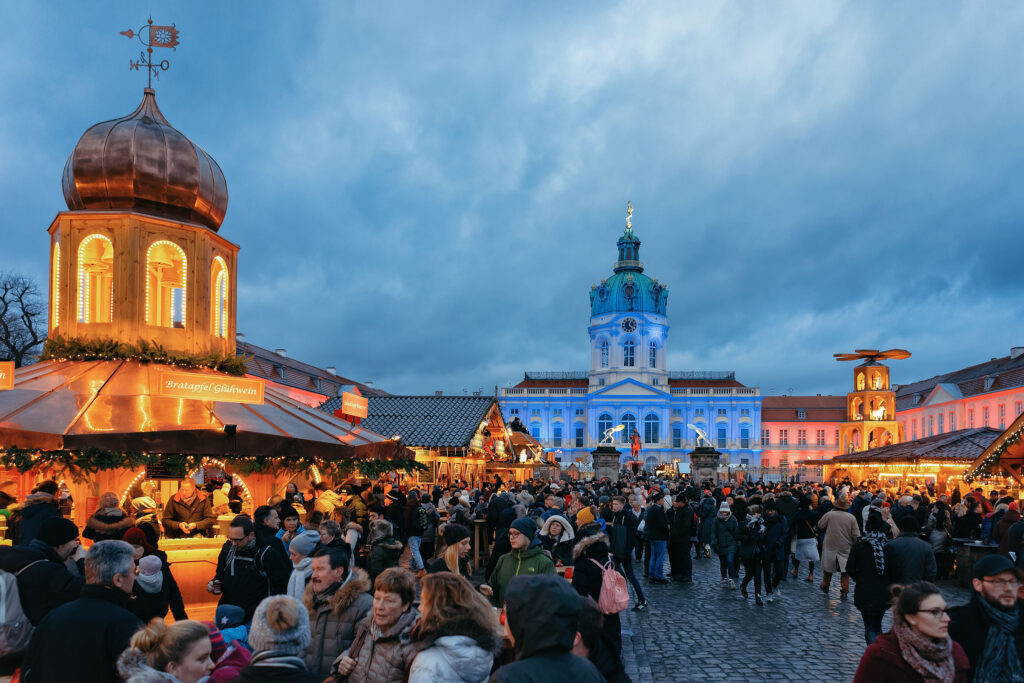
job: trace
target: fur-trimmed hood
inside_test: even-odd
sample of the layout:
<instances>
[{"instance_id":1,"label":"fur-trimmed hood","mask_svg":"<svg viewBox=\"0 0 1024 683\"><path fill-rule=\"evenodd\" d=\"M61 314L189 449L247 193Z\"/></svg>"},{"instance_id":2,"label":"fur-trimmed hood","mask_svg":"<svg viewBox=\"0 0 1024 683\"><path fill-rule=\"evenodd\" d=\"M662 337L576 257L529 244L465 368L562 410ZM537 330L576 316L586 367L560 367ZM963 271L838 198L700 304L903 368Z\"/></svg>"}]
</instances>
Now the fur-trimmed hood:
<instances>
[{"instance_id":1,"label":"fur-trimmed hood","mask_svg":"<svg viewBox=\"0 0 1024 683\"><path fill-rule=\"evenodd\" d=\"M120 678L128 683L181 683L179 679L171 674L159 671L146 664L145 657L141 652L134 648L129 647L119 657L117 661L117 670ZM201 681L209 681L208 677L204 677Z\"/></svg>"},{"instance_id":2,"label":"fur-trimmed hood","mask_svg":"<svg viewBox=\"0 0 1024 683\"><path fill-rule=\"evenodd\" d=\"M337 617L354 603L359 596L370 591L371 586L368 575L363 569L355 567L350 570L352 574L348 580L343 583L327 601L328 608ZM312 583L308 583L303 598L303 602L312 619L321 608L314 608L314 593Z\"/></svg>"},{"instance_id":3,"label":"fur-trimmed hood","mask_svg":"<svg viewBox=\"0 0 1024 683\"><path fill-rule=\"evenodd\" d=\"M555 514L545 520L540 530L540 534L548 537L550 525L554 522L559 523L562 527L562 532L556 542L572 541L575 536L572 527L566 519L560 515Z\"/></svg>"},{"instance_id":4,"label":"fur-trimmed hood","mask_svg":"<svg viewBox=\"0 0 1024 683\"><path fill-rule=\"evenodd\" d=\"M576 560L583 556L588 548L599 542L603 542L606 546L610 546L609 537L604 533L600 533L587 536L582 538L577 541L573 549L573 558Z\"/></svg>"},{"instance_id":5,"label":"fur-trimmed hood","mask_svg":"<svg viewBox=\"0 0 1024 683\"><path fill-rule=\"evenodd\" d=\"M106 535L112 535L119 532L123 532L135 525L134 521L129 516L124 516L119 520L115 522L101 520L95 513L87 519L86 526L91 529L99 533ZM99 515L107 520L111 520L113 516Z\"/></svg>"}]
</instances>

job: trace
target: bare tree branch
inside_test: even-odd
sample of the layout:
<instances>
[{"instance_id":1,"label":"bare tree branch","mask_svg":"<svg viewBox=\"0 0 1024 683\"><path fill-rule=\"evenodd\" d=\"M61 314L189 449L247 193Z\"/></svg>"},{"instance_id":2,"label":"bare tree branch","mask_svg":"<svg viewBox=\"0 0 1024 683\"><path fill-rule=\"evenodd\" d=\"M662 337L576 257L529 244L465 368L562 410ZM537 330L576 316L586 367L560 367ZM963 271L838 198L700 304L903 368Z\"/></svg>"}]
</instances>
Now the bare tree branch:
<instances>
[{"instance_id":1,"label":"bare tree branch","mask_svg":"<svg viewBox=\"0 0 1024 683\"><path fill-rule=\"evenodd\" d=\"M2 360L13 360L16 367L20 367L34 356L33 349L41 345L46 335L45 305L41 299L39 288L34 280L23 275L7 273L0 275L0 355Z\"/></svg>"}]
</instances>

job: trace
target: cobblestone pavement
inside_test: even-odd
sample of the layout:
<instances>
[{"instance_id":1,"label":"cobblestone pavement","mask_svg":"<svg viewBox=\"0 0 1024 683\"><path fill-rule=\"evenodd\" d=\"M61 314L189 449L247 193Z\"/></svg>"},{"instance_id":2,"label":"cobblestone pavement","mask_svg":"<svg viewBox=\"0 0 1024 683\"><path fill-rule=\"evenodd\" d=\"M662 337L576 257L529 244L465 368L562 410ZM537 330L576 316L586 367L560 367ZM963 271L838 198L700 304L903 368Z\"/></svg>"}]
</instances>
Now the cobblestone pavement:
<instances>
[{"instance_id":1,"label":"cobblestone pavement","mask_svg":"<svg viewBox=\"0 0 1024 683\"><path fill-rule=\"evenodd\" d=\"M817 568L814 583L805 582L806 568L801 566L799 581L789 576L781 585L781 596L759 608L754 603L752 581L748 589L752 596L745 601L737 590L722 589L717 557L694 560L693 584L654 585L643 578L639 563L633 564L651 607L638 613L628 609L622 616L623 658L627 673L635 683L742 680L747 681L813 681L840 682L851 681L865 646L861 616L852 603L852 581L850 601L839 600L839 577L834 575L832 591L827 598L820 590L821 572ZM940 585L950 605L966 603L969 593L946 582ZM892 619L888 613L882 627L888 631Z\"/></svg>"}]
</instances>

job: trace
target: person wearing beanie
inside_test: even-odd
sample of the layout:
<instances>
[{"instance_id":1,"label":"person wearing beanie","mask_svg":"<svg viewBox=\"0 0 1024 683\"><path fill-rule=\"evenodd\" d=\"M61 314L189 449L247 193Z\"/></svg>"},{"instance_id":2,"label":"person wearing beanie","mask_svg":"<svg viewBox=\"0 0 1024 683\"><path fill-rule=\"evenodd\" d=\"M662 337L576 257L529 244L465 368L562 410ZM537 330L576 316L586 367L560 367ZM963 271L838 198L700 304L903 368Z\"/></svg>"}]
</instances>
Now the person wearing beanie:
<instances>
[{"instance_id":1,"label":"person wearing beanie","mask_svg":"<svg viewBox=\"0 0 1024 683\"><path fill-rule=\"evenodd\" d=\"M85 555L78 542L78 528L74 523L60 516L44 520L38 531L38 536L25 546L0 546L0 569L16 576L22 608L29 621L35 626L54 608L77 598L85 584L83 559ZM74 556L80 573L76 576L70 572L65 562Z\"/></svg>"},{"instance_id":2,"label":"person wearing beanie","mask_svg":"<svg viewBox=\"0 0 1024 683\"><path fill-rule=\"evenodd\" d=\"M135 522L135 527L141 529L150 545L157 547L161 532L157 502L149 496L140 496L132 499L131 506Z\"/></svg>"},{"instance_id":3,"label":"person wearing beanie","mask_svg":"<svg viewBox=\"0 0 1024 683\"><path fill-rule=\"evenodd\" d=\"M112 492L104 492L99 498L97 509L88 519L82 534L85 538L95 541L108 540L120 540L124 532L135 525L133 520L119 506L117 495Z\"/></svg>"},{"instance_id":4,"label":"person wearing beanie","mask_svg":"<svg viewBox=\"0 0 1024 683\"><path fill-rule=\"evenodd\" d=\"M822 546L822 561L823 579L820 587L823 593L828 594L832 575L837 572L841 573L840 586L840 599L846 601L849 591L849 576L846 570L846 564L852 547L860 536L860 526L856 516L849 513L850 503L845 494L840 494L836 500L834 509L822 516L817 526L824 531Z\"/></svg>"},{"instance_id":5,"label":"person wearing beanie","mask_svg":"<svg viewBox=\"0 0 1024 683\"><path fill-rule=\"evenodd\" d=\"M450 572L464 577L478 590L486 597L490 598L492 594L492 588L472 573L468 559L471 549L470 532L466 527L452 523L444 524L442 535L444 547L438 557L427 566L427 573Z\"/></svg>"},{"instance_id":6,"label":"person wearing beanie","mask_svg":"<svg viewBox=\"0 0 1024 683\"><path fill-rule=\"evenodd\" d=\"M214 665L214 669L209 673L209 682L214 683L233 683L240 674L242 669L248 664L251 658L251 651L236 642L230 642L226 640L223 634L212 622L204 621L203 624L208 627L211 644L211 651L210 658Z\"/></svg>"},{"instance_id":7,"label":"person wearing beanie","mask_svg":"<svg viewBox=\"0 0 1024 683\"><path fill-rule=\"evenodd\" d=\"M284 595L276 595L264 599L255 610L250 628L249 641L253 648L253 653L249 664L242 669L235 681L237 683L319 683L323 678L308 671L303 655L310 642L311 636L308 612L298 600Z\"/></svg>"},{"instance_id":8,"label":"person wearing beanie","mask_svg":"<svg viewBox=\"0 0 1024 683\"><path fill-rule=\"evenodd\" d=\"M237 606L228 604L222 604L217 606L215 614L215 624L224 640L229 645L235 642L251 652L251 647L248 643L248 627L245 622L246 618L245 610Z\"/></svg>"},{"instance_id":9,"label":"person wearing beanie","mask_svg":"<svg viewBox=\"0 0 1024 683\"><path fill-rule=\"evenodd\" d=\"M132 591L133 598L129 604L129 608L144 624L155 618L162 618L167 615L169 608L169 585L164 582L163 563L160 558L155 555L148 555L140 558L137 562L138 569L135 582Z\"/></svg>"},{"instance_id":10,"label":"person wearing beanie","mask_svg":"<svg viewBox=\"0 0 1024 683\"><path fill-rule=\"evenodd\" d=\"M289 545L292 540L306 530L301 523L299 514L296 509L287 503L283 503L279 514L281 522L281 527L275 535L282 542L286 554L289 554Z\"/></svg>"},{"instance_id":11,"label":"person wearing beanie","mask_svg":"<svg viewBox=\"0 0 1024 683\"><path fill-rule=\"evenodd\" d=\"M121 539L132 545L138 562L147 557L157 557L161 563L162 584L166 589L167 604L176 621L180 621L188 619L180 589L170 568L166 553L152 546L143 530L136 527L127 530ZM164 617L166 613L166 609L158 616Z\"/></svg>"},{"instance_id":12,"label":"person wearing beanie","mask_svg":"<svg viewBox=\"0 0 1024 683\"><path fill-rule=\"evenodd\" d=\"M711 523L711 531L709 537L709 542L719 559L722 588L734 589L738 573L736 564L738 545L739 523L733 515L728 503L723 501L720 506L716 517Z\"/></svg>"},{"instance_id":13,"label":"person wearing beanie","mask_svg":"<svg viewBox=\"0 0 1024 683\"><path fill-rule=\"evenodd\" d=\"M30 542L36 538L41 525L48 519L61 517L57 496L58 487L55 481L47 480L40 483L25 499L11 521L12 529L8 532L15 545L27 546Z\"/></svg>"},{"instance_id":14,"label":"person wearing beanie","mask_svg":"<svg viewBox=\"0 0 1024 683\"><path fill-rule=\"evenodd\" d=\"M648 575L652 583L667 584L668 580L665 576L664 567L667 556L667 545L670 535L668 519L663 503L664 495L660 490L655 490L650 497L650 504L647 511L644 534L645 538L651 545L651 551L648 566Z\"/></svg>"},{"instance_id":15,"label":"person wearing beanie","mask_svg":"<svg viewBox=\"0 0 1024 683\"><path fill-rule=\"evenodd\" d=\"M391 489L385 497L386 504L384 517L394 525L394 538L405 543L406 538L405 509L406 497L397 489Z\"/></svg>"},{"instance_id":16,"label":"person wearing beanie","mask_svg":"<svg viewBox=\"0 0 1024 683\"><path fill-rule=\"evenodd\" d=\"M535 522L526 516L513 521L509 529L508 538L511 550L500 557L488 581L493 593L492 598L494 604L500 607L504 604L504 594L510 580L516 576L555 573L555 568L551 559L545 554L537 536L539 530Z\"/></svg>"},{"instance_id":17,"label":"person wearing beanie","mask_svg":"<svg viewBox=\"0 0 1024 683\"><path fill-rule=\"evenodd\" d=\"M292 568L286 593L296 599L301 600L306 591L306 587L312 572L312 556L320 546L320 535L318 531L306 530L295 537L289 544L289 556L292 564Z\"/></svg>"}]
</instances>

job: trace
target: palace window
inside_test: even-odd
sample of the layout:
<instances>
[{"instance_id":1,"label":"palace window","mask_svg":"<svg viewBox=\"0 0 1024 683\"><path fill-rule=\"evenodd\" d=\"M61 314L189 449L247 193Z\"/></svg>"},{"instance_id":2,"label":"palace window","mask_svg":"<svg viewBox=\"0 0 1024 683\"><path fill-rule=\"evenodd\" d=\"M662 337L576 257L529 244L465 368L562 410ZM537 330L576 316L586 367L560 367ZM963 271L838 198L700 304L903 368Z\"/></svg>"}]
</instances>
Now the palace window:
<instances>
[{"instance_id":1,"label":"palace window","mask_svg":"<svg viewBox=\"0 0 1024 683\"><path fill-rule=\"evenodd\" d=\"M671 413L673 417L680 417L682 414L682 410L677 408L673 408Z\"/></svg>"},{"instance_id":2,"label":"palace window","mask_svg":"<svg viewBox=\"0 0 1024 683\"><path fill-rule=\"evenodd\" d=\"M635 345L633 341L627 341L623 346L623 367L635 367Z\"/></svg>"},{"instance_id":3,"label":"palace window","mask_svg":"<svg viewBox=\"0 0 1024 683\"><path fill-rule=\"evenodd\" d=\"M580 408L576 408L575 411L575 415L578 416L583 416L584 414L584 409Z\"/></svg>"},{"instance_id":4,"label":"palace window","mask_svg":"<svg viewBox=\"0 0 1024 683\"><path fill-rule=\"evenodd\" d=\"M659 442L660 438L660 420L657 414L651 413L644 418L644 443L649 444L655 444Z\"/></svg>"},{"instance_id":5,"label":"palace window","mask_svg":"<svg viewBox=\"0 0 1024 683\"><path fill-rule=\"evenodd\" d=\"M184 328L185 319L187 262L185 254L181 247L167 240L159 240L148 247L146 258L146 324L164 327Z\"/></svg>"},{"instance_id":6,"label":"palace window","mask_svg":"<svg viewBox=\"0 0 1024 683\"><path fill-rule=\"evenodd\" d=\"M915 419L911 421L911 439L916 441L917 437L917 420Z\"/></svg>"},{"instance_id":7,"label":"palace window","mask_svg":"<svg viewBox=\"0 0 1024 683\"><path fill-rule=\"evenodd\" d=\"M800 419L806 419L806 409L797 409L797 418Z\"/></svg>"},{"instance_id":8,"label":"palace window","mask_svg":"<svg viewBox=\"0 0 1024 683\"><path fill-rule=\"evenodd\" d=\"M968 409L967 414L967 428L974 428L974 409Z\"/></svg>"},{"instance_id":9,"label":"palace window","mask_svg":"<svg viewBox=\"0 0 1024 683\"><path fill-rule=\"evenodd\" d=\"M629 443L629 440L633 433L637 428L637 421L635 417L632 413L627 413L622 416L621 421L624 427L620 434L622 443Z\"/></svg>"},{"instance_id":10,"label":"palace window","mask_svg":"<svg viewBox=\"0 0 1024 683\"><path fill-rule=\"evenodd\" d=\"M750 431L749 427L742 427L741 430L741 435L740 444L741 448L745 449L750 448Z\"/></svg>"},{"instance_id":11,"label":"palace window","mask_svg":"<svg viewBox=\"0 0 1024 683\"><path fill-rule=\"evenodd\" d=\"M540 425L536 423L530 425L531 436L536 440L540 440Z\"/></svg>"},{"instance_id":12,"label":"palace window","mask_svg":"<svg viewBox=\"0 0 1024 683\"><path fill-rule=\"evenodd\" d=\"M585 429L583 423L576 423L575 428L575 448L583 448L585 445Z\"/></svg>"},{"instance_id":13,"label":"palace window","mask_svg":"<svg viewBox=\"0 0 1024 683\"><path fill-rule=\"evenodd\" d=\"M702 408L699 408L695 409L695 416L704 416L704 409Z\"/></svg>"},{"instance_id":14,"label":"palace window","mask_svg":"<svg viewBox=\"0 0 1024 683\"><path fill-rule=\"evenodd\" d=\"M722 408L718 408L720 409L717 409L717 415L720 416L726 416L727 414L727 409Z\"/></svg>"},{"instance_id":15,"label":"palace window","mask_svg":"<svg viewBox=\"0 0 1024 683\"><path fill-rule=\"evenodd\" d=\"M112 241L100 234L91 234L82 241L78 250L78 323L108 323L112 322L113 296L113 272L114 262Z\"/></svg>"},{"instance_id":16,"label":"palace window","mask_svg":"<svg viewBox=\"0 0 1024 683\"><path fill-rule=\"evenodd\" d=\"M517 408L513 408L511 409L510 410L510 415L517 416L519 415L519 409Z\"/></svg>"},{"instance_id":17,"label":"palace window","mask_svg":"<svg viewBox=\"0 0 1024 683\"><path fill-rule=\"evenodd\" d=\"M761 429L761 446L770 446L770 429Z\"/></svg>"},{"instance_id":18,"label":"palace window","mask_svg":"<svg viewBox=\"0 0 1024 683\"><path fill-rule=\"evenodd\" d=\"M677 426L672 428L672 448L682 448L682 428Z\"/></svg>"},{"instance_id":19,"label":"palace window","mask_svg":"<svg viewBox=\"0 0 1024 683\"><path fill-rule=\"evenodd\" d=\"M601 367L605 368L609 367L609 345L607 341L602 341L600 345L600 349Z\"/></svg>"},{"instance_id":20,"label":"palace window","mask_svg":"<svg viewBox=\"0 0 1024 683\"><path fill-rule=\"evenodd\" d=\"M825 429L817 429L816 432L816 446L825 446L826 442Z\"/></svg>"},{"instance_id":21,"label":"palace window","mask_svg":"<svg viewBox=\"0 0 1024 683\"><path fill-rule=\"evenodd\" d=\"M807 432L804 428L797 431L798 445L807 445Z\"/></svg>"},{"instance_id":22,"label":"palace window","mask_svg":"<svg viewBox=\"0 0 1024 683\"><path fill-rule=\"evenodd\" d=\"M651 341L649 348L649 368L657 368L657 348L655 343Z\"/></svg>"},{"instance_id":23,"label":"palace window","mask_svg":"<svg viewBox=\"0 0 1024 683\"><path fill-rule=\"evenodd\" d=\"M956 431L957 429L956 416L956 412L949 412L949 417L950 431Z\"/></svg>"},{"instance_id":24,"label":"palace window","mask_svg":"<svg viewBox=\"0 0 1024 683\"><path fill-rule=\"evenodd\" d=\"M553 416L557 417L561 417L562 415L562 409L558 408L554 409L553 410Z\"/></svg>"},{"instance_id":25,"label":"palace window","mask_svg":"<svg viewBox=\"0 0 1024 683\"><path fill-rule=\"evenodd\" d=\"M745 408L740 410L741 417L749 417L750 413L750 409Z\"/></svg>"},{"instance_id":26,"label":"palace window","mask_svg":"<svg viewBox=\"0 0 1024 683\"><path fill-rule=\"evenodd\" d=\"M540 414L540 409L536 408L532 409L531 410L531 415L534 416L539 416Z\"/></svg>"},{"instance_id":27,"label":"palace window","mask_svg":"<svg viewBox=\"0 0 1024 683\"><path fill-rule=\"evenodd\" d=\"M613 420L611 415L607 413L602 413L598 418L597 427L598 425L598 432L597 436L599 441L603 440L606 434L613 426Z\"/></svg>"},{"instance_id":28,"label":"palace window","mask_svg":"<svg viewBox=\"0 0 1024 683\"><path fill-rule=\"evenodd\" d=\"M1024 401L1015 401L1015 416L1020 416L1024 411Z\"/></svg>"},{"instance_id":29,"label":"palace window","mask_svg":"<svg viewBox=\"0 0 1024 683\"><path fill-rule=\"evenodd\" d=\"M982 409L983 426L987 427L990 426L990 414L989 407L985 406Z\"/></svg>"},{"instance_id":30,"label":"palace window","mask_svg":"<svg viewBox=\"0 0 1024 683\"><path fill-rule=\"evenodd\" d=\"M555 447L561 447L562 443L562 426L557 424L553 426L553 432L552 445Z\"/></svg>"},{"instance_id":31,"label":"palace window","mask_svg":"<svg viewBox=\"0 0 1024 683\"><path fill-rule=\"evenodd\" d=\"M998 406L999 428L1004 430L1006 427L1006 408L1005 404L1001 403Z\"/></svg>"},{"instance_id":32,"label":"palace window","mask_svg":"<svg viewBox=\"0 0 1024 683\"><path fill-rule=\"evenodd\" d=\"M934 436L934 416L930 415L929 414L927 424L927 436Z\"/></svg>"},{"instance_id":33,"label":"palace window","mask_svg":"<svg viewBox=\"0 0 1024 683\"><path fill-rule=\"evenodd\" d=\"M213 287L212 302L212 330L215 337L226 338L228 331L227 327L228 315L228 275L226 263L220 256L214 258L213 274L211 282Z\"/></svg>"},{"instance_id":34,"label":"palace window","mask_svg":"<svg viewBox=\"0 0 1024 683\"><path fill-rule=\"evenodd\" d=\"M788 429L780 429L779 432L779 444L784 446L788 445Z\"/></svg>"},{"instance_id":35,"label":"palace window","mask_svg":"<svg viewBox=\"0 0 1024 683\"><path fill-rule=\"evenodd\" d=\"M938 426L938 434L944 433L945 429L945 417L943 413L937 414Z\"/></svg>"},{"instance_id":36,"label":"palace window","mask_svg":"<svg viewBox=\"0 0 1024 683\"><path fill-rule=\"evenodd\" d=\"M717 429L717 448L727 448L727 430L724 426Z\"/></svg>"}]
</instances>

